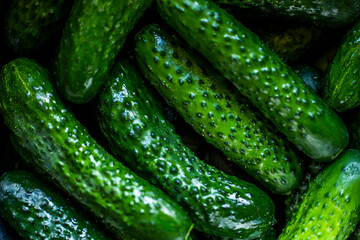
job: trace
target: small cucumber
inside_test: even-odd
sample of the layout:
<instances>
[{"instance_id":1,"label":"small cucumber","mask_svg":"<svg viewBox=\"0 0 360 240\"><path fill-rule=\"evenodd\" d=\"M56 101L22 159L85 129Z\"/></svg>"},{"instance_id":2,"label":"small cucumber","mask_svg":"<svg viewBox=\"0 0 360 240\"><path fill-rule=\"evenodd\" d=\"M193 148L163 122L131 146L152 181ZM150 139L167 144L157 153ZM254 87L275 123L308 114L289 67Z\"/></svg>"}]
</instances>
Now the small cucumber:
<instances>
[{"instance_id":1,"label":"small cucumber","mask_svg":"<svg viewBox=\"0 0 360 240\"><path fill-rule=\"evenodd\" d=\"M139 175L147 179L152 183L162 189L186 209L195 224L195 229L221 236L251 238L257 237L269 229L274 222L274 205L271 199L262 191L254 185L243 181L233 176L229 176L198 159L190 149L184 146L180 137L176 134L172 125L166 120L159 101L155 99L145 81L128 61L121 59L115 66L100 95L99 102L99 112L98 117L102 131L109 142L109 146L113 153Z\"/></svg>"},{"instance_id":2,"label":"small cucumber","mask_svg":"<svg viewBox=\"0 0 360 240\"><path fill-rule=\"evenodd\" d=\"M4 174L0 178L0 212L4 217L19 234L22 238L35 240L46 239L77 239L81 240L90 239L94 240L111 239L95 223L88 220L89 216L78 209L78 207L61 195L57 189L47 183L42 179L26 171L12 171Z\"/></svg>"},{"instance_id":3,"label":"small cucumber","mask_svg":"<svg viewBox=\"0 0 360 240\"><path fill-rule=\"evenodd\" d=\"M339 47L333 60L330 65L324 80L324 98L327 103L338 112L343 112L360 105L360 84L359 80L360 76L360 40L359 42L360 34L360 21L358 21L352 29L346 33L344 39Z\"/></svg>"},{"instance_id":4,"label":"small cucumber","mask_svg":"<svg viewBox=\"0 0 360 240\"><path fill-rule=\"evenodd\" d=\"M359 192L360 186L360 151L353 149L349 149L342 154L333 163L320 173L310 185L308 190L301 203L300 208L296 211L277 240L298 240L311 239L315 240L332 239L346 239L354 231L356 226L360 219L360 196Z\"/></svg>"},{"instance_id":5,"label":"small cucumber","mask_svg":"<svg viewBox=\"0 0 360 240\"><path fill-rule=\"evenodd\" d=\"M154 24L148 26L138 33L135 40L137 61L143 73L152 84L172 107L174 107L189 124L210 143L221 150L229 159L240 166L274 193L286 194L296 187L302 177L302 171L297 157L285 139L281 138L274 128L258 110L246 103L240 103L241 99L237 98L238 91L233 91L232 86L201 58L197 56L195 51L182 44L180 40L173 33L158 25Z\"/></svg>"},{"instance_id":6,"label":"small cucumber","mask_svg":"<svg viewBox=\"0 0 360 240\"><path fill-rule=\"evenodd\" d=\"M348 145L348 132L343 122L327 104L304 84L301 78L261 41L256 35L246 28L231 15L209 0L157 0L157 7L160 14L185 40L202 54L222 75L230 80L240 91L243 95L249 98L251 102L263 112L285 136L307 155L319 161L331 161Z\"/></svg>"},{"instance_id":7,"label":"small cucumber","mask_svg":"<svg viewBox=\"0 0 360 240\"><path fill-rule=\"evenodd\" d=\"M299 21L333 28L336 27L338 28L347 25L353 21L359 16L360 8L360 2L357 0L303 0L256 0L214 0L214 2L227 9L240 12L239 14L256 17L257 18L266 16L267 17L277 17L284 20L289 19L293 19Z\"/></svg>"},{"instance_id":8,"label":"small cucumber","mask_svg":"<svg viewBox=\"0 0 360 240\"><path fill-rule=\"evenodd\" d=\"M181 240L186 239L193 225L185 211L172 199L160 190L141 178L125 167L106 151L90 136L88 132L67 109L62 102L50 82L49 73L34 61L26 58L18 58L4 66L0 74L0 110L19 147L25 148L25 160L36 167L41 169L51 177L55 183L94 213L105 225L114 230L124 238L128 240L131 236L137 239L166 239Z\"/></svg>"},{"instance_id":9,"label":"small cucumber","mask_svg":"<svg viewBox=\"0 0 360 240\"><path fill-rule=\"evenodd\" d=\"M5 37L8 44L15 53L20 54L26 54L32 51L39 50L44 45L46 41L50 40L58 30L61 30L62 24L70 11L73 0L17 0L11 2L11 5L5 17Z\"/></svg>"},{"instance_id":10,"label":"small cucumber","mask_svg":"<svg viewBox=\"0 0 360 240\"><path fill-rule=\"evenodd\" d=\"M90 101L98 93L106 78L107 73L111 68L115 58L125 41L127 35L144 12L152 3L152 0L142 0L124 1L112 0L108 1L104 0L94 1L76 0L72 9L61 39L59 54L55 64L55 77L61 93L68 100L75 103L84 103Z\"/></svg>"}]
</instances>

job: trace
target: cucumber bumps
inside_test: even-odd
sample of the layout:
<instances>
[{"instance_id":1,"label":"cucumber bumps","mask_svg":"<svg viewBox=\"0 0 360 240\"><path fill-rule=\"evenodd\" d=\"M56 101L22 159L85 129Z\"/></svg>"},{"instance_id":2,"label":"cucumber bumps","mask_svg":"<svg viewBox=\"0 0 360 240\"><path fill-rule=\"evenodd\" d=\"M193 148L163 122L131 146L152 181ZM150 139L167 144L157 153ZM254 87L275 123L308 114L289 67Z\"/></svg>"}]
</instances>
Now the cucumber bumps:
<instances>
[{"instance_id":1,"label":"cucumber bumps","mask_svg":"<svg viewBox=\"0 0 360 240\"><path fill-rule=\"evenodd\" d=\"M55 63L55 75L58 87L63 96L68 100L75 103L84 103L90 101L99 91L103 84L117 54L124 43L127 35L144 12L151 4L153 0L143 0L123 1L113 0L109 1L105 0L92 1L80 0L76 0L72 9L61 40L59 55Z\"/></svg>"},{"instance_id":2,"label":"cucumber bumps","mask_svg":"<svg viewBox=\"0 0 360 240\"><path fill-rule=\"evenodd\" d=\"M154 98L145 81L128 61L121 59L115 66L100 95L99 102L99 120L102 131L108 140L112 152L138 174L147 179L170 195L186 209L198 230L221 236L251 239L259 236L267 231L274 222L274 205L271 199L262 191L254 185L243 181L233 176L229 176L198 159L191 150L184 145L171 124L166 120L159 102Z\"/></svg>"},{"instance_id":3,"label":"cucumber bumps","mask_svg":"<svg viewBox=\"0 0 360 240\"><path fill-rule=\"evenodd\" d=\"M346 151L334 162L319 174L310 185L308 190L301 203L300 207L293 215L290 221L287 225L278 239L281 240L327 239L345 239L355 230L356 226L360 219L360 196L359 192L360 186L360 151L352 149Z\"/></svg>"},{"instance_id":4,"label":"cucumber bumps","mask_svg":"<svg viewBox=\"0 0 360 240\"><path fill-rule=\"evenodd\" d=\"M288 144L286 139L282 139L260 112L246 103L241 103L236 90L234 91L224 78L219 75L204 59L200 58L193 49L186 48L174 34L166 31L164 27L155 24L145 27L136 37L136 58L141 70L171 106L175 108L189 124L210 143L222 150L229 159L242 167L255 178L274 193L285 194L289 192L298 185L299 181L302 177L302 172L297 157Z\"/></svg>"},{"instance_id":5,"label":"cucumber bumps","mask_svg":"<svg viewBox=\"0 0 360 240\"><path fill-rule=\"evenodd\" d=\"M262 111L288 139L309 156L319 161L331 161L348 145L348 135L346 127L342 121L323 101L306 86L297 74L293 71L275 54L265 45L261 42L257 36L246 28L231 15L211 1L207 0L157 0L159 12L164 19L191 45L207 58L210 62L220 73L231 81L239 89L242 94L250 99L252 103Z\"/></svg>"},{"instance_id":6,"label":"cucumber bumps","mask_svg":"<svg viewBox=\"0 0 360 240\"><path fill-rule=\"evenodd\" d=\"M91 137L87 131L64 106L50 82L49 73L35 62L28 59L21 58L13 61L4 66L0 74L0 110L7 125L11 130L17 145L25 149L25 160L45 172L64 190L89 209L109 227L128 239L130 235L136 239L173 239L179 240L186 239L193 225L188 216L180 206L163 192L135 174L125 167L106 151Z\"/></svg>"},{"instance_id":7,"label":"cucumber bumps","mask_svg":"<svg viewBox=\"0 0 360 240\"><path fill-rule=\"evenodd\" d=\"M36 240L59 239L99 240L111 240L94 222L88 221L88 216L77 208L77 206L63 196L50 185L46 183L40 178L26 171L13 171L4 174L0 178L0 209L1 213L12 226L23 238Z\"/></svg>"}]
</instances>

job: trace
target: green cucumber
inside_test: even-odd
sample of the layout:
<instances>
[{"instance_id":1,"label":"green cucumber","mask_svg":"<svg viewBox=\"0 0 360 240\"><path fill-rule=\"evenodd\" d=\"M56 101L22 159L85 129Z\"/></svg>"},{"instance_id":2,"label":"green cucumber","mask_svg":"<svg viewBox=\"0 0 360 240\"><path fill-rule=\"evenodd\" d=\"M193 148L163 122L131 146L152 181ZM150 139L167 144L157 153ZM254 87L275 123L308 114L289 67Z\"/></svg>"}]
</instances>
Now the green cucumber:
<instances>
[{"instance_id":1,"label":"green cucumber","mask_svg":"<svg viewBox=\"0 0 360 240\"><path fill-rule=\"evenodd\" d=\"M267 118L271 120L282 133L301 150L309 156L319 161L331 161L348 145L348 135L346 127L342 121L323 100L305 85L300 77L293 71L254 34L246 28L231 15L211 1L207 0L157 0L157 7L160 14L185 40L209 60L212 65L225 77L229 79L240 91L243 95L249 98L254 105L260 109Z\"/></svg>"},{"instance_id":2,"label":"green cucumber","mask_svg":"<svg viewBox=\"0 0 360 240\"><path fill-rule=\"evenodd\" d=\"M334 58L330 65L324 80L324 98L327 103L338 112L343 112L360 105L360 82L359 84L360 72L359 68L360 64L360 21L358 21L352 29L347 32L339 48L338 49Z\"/></svg>"},{"instance_id":3,"label":"green cucumber","mask_svg":"<svg viewBox=\"0 0 360 240\"><path fill-rule=\"evenodd\" d=\"M115 66L100 95L98 106L99 113L98 117L102 131L109 142L109 146L113 153L135 172L163 190L181 204L195 223L195 229L221 236L251 238L256 238L269 229L274 222L274 205L271 199L262 191L254 185L224 173L198 159L190 149L184 146L180 137L176 134L173 126L166 120L159 101L155 99L145 81L128 61L121 59Z\"/></svg>"},{"instance_id":4,"label":"green cucumber","mask_svg":"<svg viewBox=\"0 0 360 240\"><path fill-rule=\"evenodd\" d=\"M308 190L301 203L300 207L293 215L291 219L287 224L279 238L279 240L329 239L346 239L354 231L356 226L360 219L360 196L359 192L360 186L360 151L353 149L349 149L342 154L333 163L320 173L310 185Z\"/></svg>"},{"instance_id":5,"label":"green cucumber","mask_svg":"<svg viewBox=\"0 0 360 240\"><path fill-rule=\"evenodd\" d=\"M152 0L117 1L117 0L106 1L104 0L96 1L76 0L72 9L61 40L59 53L55 65L55 76L58 87L62 95L68 100L75 103L84 103L89 101L94 98L99 91L105 80L107 74L111 68L115 58L125 41L127 35L144 12L152 3Z\"/></svg>"},{"instance_id":6,"label":"green cucumber","mask_svg":"<svg viewBox=\"0 0 360 240\"><path fill-rule=\"evenodd\" d=\"M257 109L252 108L248 103L240 103L241 99L236 97L237 91L233 91L227 81L222 77L202 59L197 56L194 50L186 47L172 32L168 32L157 24L148 26L138 33L135 40L136 50L136 58L142 72L164 98L170 106L174 107L189 124L210 143L221 150L229 159L240 166L274 193L286 194L296 187L302 177L302 171L297 157L290 147L286 140L281 138L274 128Z\"/></svg>"},{"instance_id":7,"label":"green cucumber","mask_svg":"<svg viewBox=\"0 0 360 240\"><path fill-rule=\"evenodd\" d=\"M49 74L45 69L32 60L24 58L19 58L5 65L0 74L0 110L18 145L25 149L26 161L47 173L57 185L101 219L103 223L126 239L132 236L137 239L186 239L192 227L192 223L185 211L173 200L160 190L136 175L132 171L125 167L99 145L89 134L85 127L78 122L72 113L67 110L51 84Z\"/></svg>"},{"instance_id":8,"label":"green cucumber","mask_svg":"<svg viewBox=\"0 0 360 240\"><path fill-rule=\"evenodd\" d=\"M359 16L360 6L360 2L357 0L295 0L255 0L214 0L214 2L227 9L235 11L242 15L252 16L257 18L266 16L267 17L277 17L285 20L287 19L291 19L295 20L333 28L335 27L339 28L348 24L355 20Z\"/></svg>"},{"instance_id":9,"label":"green cucumber","mask_svg":"<svg viewBox=\"0 0 360 240\"><path fill-rule=\"evenodd\" d=\"M55 189L45 181L37 176L25 171L12 171L5 174L0 177L0 212L4 217L19 234L22 238L35 240L44 239L99 239L111 239L95 223L88 220L89 216L79 210L77 206L63 196Z\"/></svg>"},{"instance_id":10,"label":"green cucumber","mask_svg":"<svg viewBox=\"0 0 360 240\"><path fill-rule=\"evenodd\" d=\"M32 51L39 50L47 41L51 39L58 30L61 30L63 20L67 17L72 5L73 1L65 0L47 0L49 1L41 0L19 0L15 1L12 1L10 8L6 14L5 19L5 37L8 44L15 53L20 54L26 54Z\"/></svg>"}]
</instances>

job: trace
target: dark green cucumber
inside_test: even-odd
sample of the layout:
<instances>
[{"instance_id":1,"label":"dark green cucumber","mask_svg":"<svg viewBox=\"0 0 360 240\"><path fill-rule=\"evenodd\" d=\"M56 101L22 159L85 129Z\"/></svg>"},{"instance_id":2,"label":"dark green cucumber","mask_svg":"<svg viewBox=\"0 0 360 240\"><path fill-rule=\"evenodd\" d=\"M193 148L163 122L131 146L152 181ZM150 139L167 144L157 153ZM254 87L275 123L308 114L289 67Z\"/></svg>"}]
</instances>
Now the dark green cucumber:
<instances>
[{"instance_id":1,"label":"dark green cucumber","mask_svg":"<svg viewBox=\"0 0 360 240\"><path fill-rule=\"evenodd\" d=\"M356 226L360 219L360 196L359 192L360 186L360 152L354 149L350 149L341 154L334 162L319 174L311 184L297 212L295 212L278 239L283 240L325 239L346 239L354 231Z\"/></svg>"},{"instance_id":2,"label":"dark green cucumber","mask_svg":"<svg viewBox=\"0 0 360 240\"><path fill-rule=\"evenodd\" d=\"M5 65L0 74L0 109L7 125L11 130L19 146L24 147L27 156L25 160L38 167L51 176L55 183L94 213L106 225L118 232L124 238L129 238L129 234L137 239L186 239L192 225L191 221L183 209L173 200L160 190L141 178L125 167L106 151L91 137L87 131L65 107L50 82L49 73L35 62L29 59L19 58Z\"/></svg>"},{"instance_id":3,"label":"dark green cucumber","mask_svg":"<svg viewBox=\"0 0 360 240\"><path fill-rule=\"evenodd\" d=\"M330 106L339 112L345 111L360 105L360 84L359 80L360 76L360 72L359 68L360 64L360 21L358 21L352 29L347 32L333 60L330 65L324 80L324 99Z\"/></svg>"},{"instance_id":4,"label":"dark green cucumber","mask_svg":"<svg viewBox=\"0 0 360 240\"><path fill-rule=\"evenodd\" d=\"M294 66L294 71L299 75L306 85L312 89L315 93L319 95L321 93L322 79L322 75L320 71L314 67L313 67L309 65L300 65L295 67Z\"/></svg>"},{"instance_id":5,"label":"dark green cucumber","mask_svg":"<svg viewBox=\"0 0 360 240\"><path fill-rule=\"evenodd\" d=\"M109 145L113 153L137 173L162 189L171 196L185 208L194 222L196 229L221 236L251 238L257 237L269 229L274 222L274 204L268 196L254 185L241 180L233 176L229 176L198 159L190 149L184 146L180 138L175 132L174 128L164 117L160 103L154 98L145 81L131 64L125 60L120 60L115 66L100 95L99 102L99 113L98 117L102 131L109 141Z\"/></svg>"},{"instance_id":6,"label":"dark green cucumber","mask_svg":"<svg viewBox=\"0 0 360 240\"><path fill-rule=\"evenodd\" d=\"M243 239L236 238L220 237L214 235L198 232L192 231L191 238L192 236L192 240L245 240ZM276 232L272 229L262 235L261 237L253 239L254 240L275 240L277 239Z\"/></svg>"},{"instance_id":7,"label":"dark green cucumber","mask_svg":"<svg viewBox=\"0 0 360 240\"><path fill-rule=\"evenodd\" d=\"M269 17L275 17L293 19L298 21L305 22L328 27L342 27L352 22L359 16L360 6L360 2L357 0L303 0L256 0L214 0L214 2L227 9L240 12L239 14L251 16L258 18L266 16Z\"/></svg>"},{"instance_id":8,"label":"dark green cucumber","mask_svg":"<svg viewBox=\"0 0 360 240\"><path fill-rule=\"evenodd\" d=\"M237 87L243 95L249 98L254 105L260 109L267 118L271 120L280 131L301 150L309 156L319 161L331 161L348 145L348 135L346 127L342 121L321 98L306 86L298 75L293 71L254 34L246 28L231 15L211 1L207 0L157 0L157 7L162 17L191 45L207 58L214 67Z\"/></svg>"},{"instance_id":9,"label":"dark green cucumber","mask_svg":"<svg viewBox=\"0 0 360 240\"><path fill-rule=\"evenodd\" d=\"M27 53L31 51L40 50L39 48L43 46L45 42L53 37L57 30L61 30L62 24L60 24L68 14L71 8L73 1L65 0L18 0L16 1L12 1L10 8L5 17L5 37L8 44L16 54L20 54Z\"/></svg>"},{"instance_id":10,"label":"dark green cucumber","mask_svg":"<svg viewBox=\"0 0 360 240\"><path fill-rule=\"evenodd\" d=\"M102 0L96 1L76 0L72 9L61 40L60 51L55 64L55 77L60 91L65 98L74 103L84 103L89 101L98 93L106 78L107 73L111 68L115 58L125 41L127 35L144 12L151 4L153 0L145 0L123 1L114 0L108 1Z\"/></svg>"},{"instance_id":11,"label":"dark green cucumber","mask_svg":"<svg viewBox=\"0 0 360 240\"><path fill-rule=\"evenodd\" d=\"M302 176L301 168L296 155L285 140L278 136L278 132L274 131L274 127L265 120L263 115L246 103L240 103L241 99L236 98L237 91L233 91L227 81L216 72L204 59L197 57L195 50L188 48L171 32L167 32L163 27L154 24L146 27L136 36L136 58L142 72L166 100L168 104L175 108L188 123L210 143L221 150L229 159L240 166L274 193L285 194L289 192L298 185Z\"/></svg>"},{"instance_id":12,"label":"dark green cucumber","mask_svg":"<svg viewBox=\"0 0 360 240\"><path fill-rule=\"evenodd\" d=\"M22 238L35 240L46 239L97 239L99 240L106 239L110 240L111 238L107 236L103 230L98 227L95 223L88 220L89 216L79 210L77 206L63 196L55 189L45 181L37 176L25 171L12 171L5 174L0 177L0 212L4 217L19 234Z\"/></svg>"}]
</instances>

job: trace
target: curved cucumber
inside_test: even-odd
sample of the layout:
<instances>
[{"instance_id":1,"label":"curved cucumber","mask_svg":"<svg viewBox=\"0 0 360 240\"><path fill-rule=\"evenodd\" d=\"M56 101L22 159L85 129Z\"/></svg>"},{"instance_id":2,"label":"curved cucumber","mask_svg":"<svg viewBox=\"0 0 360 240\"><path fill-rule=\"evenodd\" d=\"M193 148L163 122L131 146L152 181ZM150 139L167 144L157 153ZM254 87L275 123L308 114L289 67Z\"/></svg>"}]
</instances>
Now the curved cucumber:
<instances>
[{"instance_id":1,"label":"curved cucumber","mask_svg":"<svg viewBox=\"0 0 360 240\"><path fill-rule=\"evenodd\" d=\"M40 47L55 34L58 29L59 31L64 24L58 24L63 21L70 11L73 1L65 0L46 0L48 1L40 0L18 0L16 1L12 1L10 8L5 17L5 37L7 42L15 53L21 54L22 53L27 53L33 50L39 50Z\"/></svg>"},{"instance_id":2,"label":"curved cucumber","mask_svg":"<svg viewBox=\"0 0 360 240\"><path fill-rule=\"evenodd\" d=\"M282 240L325 239L345 239L354 231L356 226L360 219L360 196L359 192L360 186L360 151L352 149L346 151L333 163L320 173L310 185L308 190L298 210L294 214L278 239Z\"/></svg>"},{"instance_id":3,"label":"curved cucumber","mask_svg":"<svg viewBox=\"0 0 360 240\"><path fill-rule=\"evenodd\" d=\"M244 0L214 0L214 2L225 8L232 10L237 10L241 14L257 17L258 18L262 16L276 17L294 19L299 21L333 28L345 26L355 20L359 16L360 6L360 2L357 0L296 0L298 1L290 0Z\"/></svg>"},{"instance_id":4,"label":"curved cucumber","mask_svg":"<svg viewBox=\"0 0 360 240\"><path fill-rule=\"evenodd\" d=\"M255 238L270 228L274 221L274 205L271 199L262 191L255 186L232 176L227 175L213 167L199 160L189 148L185 147L173 127L164 116L159 102L155 100L145 83L133 66L124 60L120 60L116 65L110 77L104 86L99 99L99 114L98 118L103 132L109 141L110 147L116 156L127 164L130 168L162 189L171 196L185 208L194 222L196 229L221 236L251 238Z\"/></svg>"},{"instance_id":5,"label":"curved cucumber","mask_svg":"<svg viewBox=\"0 0 360 240\"><path fill-rule=\"evenodd\" d=\"M330 65L324 80L324 99L329 105L339 112L342 112L353 108L360 105L360 84L359 80L360 76L360 40L359 42L360 34L360 21L358 21L356 25L348 32L346 34L333 60Z\"/></svg>"},{"instance_id":6,"label":"curved cucumber","mask_svg":"<svg viewBox=\"0 0 360 240\"><path fill-rule=\"evenodd\" d=\"M120 49L124 43L127 35L144 12L151 4L152 0L119 1L115 0L107 1L104 0L96 1L76 0L72 9L61 40L59 55L55 63L55 76L60 91L66 99L75 103L84 103L90 101L98 93L106 78L107 73L111 68L114 60Z\"/></svg>"},{"instance_id":7,"label":"curved cucumber","mask_svg":"<svg viewBox=\"0 0 360 240\"><path fill-rule=\"evenodd\" d=\"M331 161L348 145L348 135L346 127L340 118L324 103L322 99L307 88L299 76L293 71L275 54L265 45L261 42L257 36L246 28L231 15L211 1L207 0L157 0L157 7L162 17L191 45L207 58L214 67L237 87L243 95L249 98L254 105L260 109L267 118L271 120L280 131L301 150L309 156L319 161Z\"/></svg>"},{"instance_id":8,"label":"curved cucumber","mask_svg":"<svg viewBox=\"0 0 360 240\"><path fill-rule=\"evenodd\" d=\"M124 238L131 236L140 239L186 239L192 225L190 219L181 207L173 200L157 188L135 174L120 163L100 146L89 134L86 130L65 107L50 82L49 73L35 62L29 59L19 58L5 65L0 74L0 109L7 125L11 130L19 146L25 148L26 161L42 169L64 190L89 209L108 226L118 232Z\"/></svg>"},{"instance_id":9,"label":"curved cucumber","mask_svg":"<svg viewBox=\"0 0 360 240\"><path fill-rule=\"evenodd\" d=\"M43 180L28 172L24 171L14 171L3 174L0 178L0 209L1 213L5 218L19 234L22 238L35 240L46 239L79 239L83 240L88 239L97 240L106 239L111 240L100 228L96 226L94 222L89 222L84 212L80 211L68 200L60 194L50 185L46 184Z\"/></svg>"},{"instance_id":10,"label":"curved cucumber","mask_svg":"<svg viewBox=\"0 0 360 240\"><path fill-rule=\"evenodd\" d=\"M291 149L286 140L282 139L274 129L257 110L245 103L240 103L240 99L236 98L237 91L232 91L227 81L202 59L198 57L193 49L187 49L173 33L167 32L158 25L149 25L136 36L136 58L141 70L166 100L168 104L175 108L190 125L210 143L222 150L229 159L239 165L269 189L275 193L283 194L287 193L297 186L302 176L302 172L297 157Z\"/></svg>"}]
</instances>

